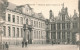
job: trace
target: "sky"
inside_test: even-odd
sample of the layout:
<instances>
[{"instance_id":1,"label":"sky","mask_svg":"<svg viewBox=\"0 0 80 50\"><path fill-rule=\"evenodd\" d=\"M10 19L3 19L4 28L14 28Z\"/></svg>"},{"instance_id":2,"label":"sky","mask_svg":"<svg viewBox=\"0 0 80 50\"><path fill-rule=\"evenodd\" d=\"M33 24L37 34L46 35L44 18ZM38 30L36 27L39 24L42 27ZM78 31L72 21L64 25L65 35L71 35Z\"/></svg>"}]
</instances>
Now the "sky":
<instances>
[{"instance_id":1,"label":"sky","mask_svg":"<svg viewBox=\"0 0 80 50\"><path fill-rule=\"evenodd\" d=\"M17 5L19 5L30 4L30 5L33 9L34 12L39 13L43 13L43 15L45 18L49 18L49 10L52 10L55 17L59 15L58 14L62 7L63 2L64 3L64 7L67 7L68 9L69 16L70 14L71 16L75 13L74 12L75 9L78 14L78 0L8 0L8 1Z\"/></svg>"}]
</instances>

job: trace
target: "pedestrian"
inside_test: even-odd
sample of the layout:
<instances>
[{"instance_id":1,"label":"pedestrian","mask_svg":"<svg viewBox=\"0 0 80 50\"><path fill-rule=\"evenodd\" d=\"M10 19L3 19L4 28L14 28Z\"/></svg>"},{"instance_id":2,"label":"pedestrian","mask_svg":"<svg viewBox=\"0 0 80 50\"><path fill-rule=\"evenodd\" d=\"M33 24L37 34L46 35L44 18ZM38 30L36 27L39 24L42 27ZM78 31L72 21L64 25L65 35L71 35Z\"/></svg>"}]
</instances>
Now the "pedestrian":
<instances>
[{"instance_id":1,"label":"pedestrian","mask_svg":"<svg viewBox=\"0 0 80 50\"><path fill-rule=\"evenodd\" d=\"M53 42L52 40L52 44L53 46Z\"/></svg>"},{"instance_id":2,"label":"pedestrian","mask_svg":"<svg viewBox=\"0 0 80 50\"><path fill-rule=\"evenodd\" d=\"M3 50L5 50L5 43L3 43Z\"/></svg>"},{"instance_id":3,"label":"pedestrian","mask_svg":"<svg viewBox=\"0 0 80 50\"><path fill-rule=\"evenodd\" d=\"M22 49L24 46L24 42L22 40Z\"/></svg>"},{"instance_id":4,"label":"pedestrian","mask_svg":"<svg viewBox=\"0 0 80 50\"><path fill-rule=\"evenodd\" d=\"M27 42L25 42L25 47L27 47Z\"/></svg>"},{"instance_id":5,"label":"pedestrian","mask_svg":"<svg viewBox=\"0 0 80 50\"><path fill-rule=\"evenodd\" d=\"M6 41L5 45L6 49L7 50L9 49L9 46Z\"/></svg>"}]
</instances>

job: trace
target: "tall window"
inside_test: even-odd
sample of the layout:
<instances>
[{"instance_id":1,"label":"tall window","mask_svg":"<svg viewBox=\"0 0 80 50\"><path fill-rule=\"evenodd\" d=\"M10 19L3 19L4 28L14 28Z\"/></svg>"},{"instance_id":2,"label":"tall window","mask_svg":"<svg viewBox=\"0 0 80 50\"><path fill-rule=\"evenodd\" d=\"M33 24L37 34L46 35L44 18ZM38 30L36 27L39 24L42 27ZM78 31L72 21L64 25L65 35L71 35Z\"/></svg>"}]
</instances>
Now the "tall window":
<instances>
[{"instance_id":1,"label":"tall window","mask_svg":"<svg viewBox=\"0 0 80 50\"><path fill-rule=\"evenodd\" d=\"M13 37L15 37L15 27L13 27Z\"/></svg>"},{"instance_id":2,"label":"tall window","mask_svg":"<svg viewBox=\"0 0 80 50\"><path fill-rule=\"evenodd\" d=\"M51 34L51 38L54 39L56 39L56 32L52 32Z\"/></svg>"},{"instance_id":3,"label":"tall window","mask_svg":"<svg viewBox=\"0 0 80 50\"><path fill-rule=\"evenodd\" d=\"M19 24L19 16L17 16L17 24Z\"/></svg>"},{"instance_id":4,"label":"tall window","mask_svg":"<svg viewBox=\"0 0 80 50\"><path fill-rule=\"evenodd\" d=\"M39 32L39 40L40 38L40 30Z\"/></svg>"},{"instance_id":5,"label":"tall window","mask_svg":"<svg viewBox=\"0 0 80 50\"><path fill-rule=\"evenodd\" d=\"M70 23L67 23L67 29L70 29Z\"/></svg>"},{"instance_id":6,"label":"tall window","mask_svg":"<svg viewBox=\"0 0 80 50\"><path fill-rule=\"evenodd\" d=\"M23 24L23 18L22 17L20 18L21 24Z\"/></svg>"},{"instance_id":7,"label":"tall window","mask_svg":"<svg viewBox=\"0 0 80 50\"><path fill-rule=\"evenodd\" d=\"M60 30L60 23L57 23L57 29Z\"/></svg>"},{"instance_id":8,"label":"tall window","mask_svg":"<svg viewBox=\"0 0 80 50\"><path fill-rule=\"evenodd\" d=\"M23 37L23 29L21 27L21 37Z\"/></svg>"},{"instance_id":9,"label":"tall window","mask_svg":"<svg viewBox=\"0 0 80 50\"><path fill-rule=\"evenodd\" d=\"M15 22L15 15L13 15L12 18L13 18L13 22Z\"/></svg>"},{"instance_id":10,"label":"tall window","mask_svg":"<svg viewBox=\"0 0 80 50\"><path fill-rule=\"evenodd\" d=\"M33 20L31 20L31 24L33 27Z\"/></svg>"},{"instance_id":11,"label":"tall window","mask_svg":"<svg viewBox=\"0 0 80 50\"><path fill-rule=\"evenodd\" d=\"M34 37L35 39L37 35L35 29L34 32Z\"/></svg>"},{"instance_id":12,"label":"tall window","mask_svg":"<svg viewBox=\"0 0 80 50\"><path fill-rule=\"evenodd\" d=\"M34 28L36 24L36 21L34 21Z\"/></svg>"},{"instance_id":13,"label":"tall window","mask_svg":"<svg viewBox=\"0 0 80 50\"><path fill-rule=\"evenodd\" d=\"M70 32L67 32L67 38L70 38Z\"/></svg>"},{"instance_id":14,"label":"tall window","mask_svg":"<svg viewBox=\"0 0 80 50\"><path fill-rule=\"evenodd\" d=\"M28 19L26 19L26 24L28 24Z\"/></svg>"},{"instance_id":15,"label":"tall window","mask_svg":"<svg viewBox=\"0 0 80 50\"><path fill-rule=\"evenodd\" d=\"M17 37L19 37L19 28L17 28Z\"/></svg>"},{"instance_id":16,"label":"tall window","mask_svg":"<svg viewBox=\"0 0 80 50\"><path fill-rule=\"evenodd\" d=\"M56 24L51 24L51 28L52 32L54 30L56 30Z\"/></svg>"},{"instance_id":17,"label":"tall window","mask_svg":"<svg viewBox=\"0 0 80 50\"><path fill-rule=\"evenodd\" d=\"M6 36L6 28L7 27L3 26L3 36Z\"/></svg>"},{"instance_id":18,"label":"tall window","mask_svg":"<svg viewBox=\"0 0 80 50\"><path fill-rule=\"evenodd\" d=\"M74 22L73 24L73 28L77 28L78 26L77 22Z\"/></svg>"},{"instance_id":19,"label":"tall window","mask_svg":"<svg viewBox=\"0 0 80 50\"><path fill-rule=\"evenodd\" d=\"M62 15L62 21L66 20L65 19L65 15Z\"/></svg>"},{"instance_id":20,"label":"tall window","mask_svg":"<svg viewBox=\"0 0 80 50\"><path fill-rule=\"evenodd\" d=\"M8 20L10 23L11 19L11 14L8 14Z\"/></svg>"},{"instance_id":21,"label":"tall window","mask_svg":"<svg viewBox=\"0 0 80 50\"><path fill-rule=\"evenodd\" d=\"M62 29L65 29L65 23L62 23Z\"/></svg>"},{"instance_id":22,"label":"tall window","mask_svg":"<svg viewBox=\"0 0 80 50\"><path fill-rule=\"evenodd\" d=\"M11 35L11 31L10 33L11 29L9 25L8 27L8 35L10 38Z\"/></svg>"},{"instance_id":23,"label":"tall window","mask_svg":"<svg viewBox=\"0 0 80 50\"><path fill-rule=\"evenodd\" d=\"M62 38L64 41L65 37L65 32L62 32Z\"/></svg>"},{"instance_id":24,"label":"tall window","mask_svg":"<svg viewBox=\"0 0 80 50\"><path fill-rule=\"evenodd\" d=\"M40 21L39 23L39 29L40 27Z\"/></svg>"},{"instance_id":25,"label":"tall window","mask_svg":"<svg viewBox=\"0 0 80 50\"><path fill-rule=\"evenodd\" d=\"M61 37L61 36L60 32L57 32L57 38L60 39Z\"/></svg>"}]
</instances>

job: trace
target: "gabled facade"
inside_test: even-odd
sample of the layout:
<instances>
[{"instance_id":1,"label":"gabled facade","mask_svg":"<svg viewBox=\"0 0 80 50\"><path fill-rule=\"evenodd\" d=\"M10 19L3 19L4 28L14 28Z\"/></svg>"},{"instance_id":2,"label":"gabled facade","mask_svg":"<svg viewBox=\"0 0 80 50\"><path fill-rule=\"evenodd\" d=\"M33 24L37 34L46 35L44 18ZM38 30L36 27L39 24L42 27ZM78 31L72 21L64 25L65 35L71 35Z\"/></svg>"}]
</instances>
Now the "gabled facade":
<instances>
[{"instance_id":1,"label":"gabled facade","mask_svg":"<svg viewBox=\"0 0 80 50\"><path fill-rule=\"evenodd\" d=\"M79 17L77 15L76 11L74 10L74 14L73 17L71 17L68 15L68 10L67 7L65 9L64 6L62 8L57 17L54 17L54 19L53 18L49 19L50 20L50 26L49 27L50 27L50 33L48 33L50 38L48 39L49 40L49 43L52 43L53 40L54 44L75 44L76 43L76 38L75 38L76 33L78 33L78 29L79 29ZM50 10L51 11L51 10ZM51 17L51 16L50 16ZM52 20L53 20L53 21Z\"/></svg>"}]
</instances>

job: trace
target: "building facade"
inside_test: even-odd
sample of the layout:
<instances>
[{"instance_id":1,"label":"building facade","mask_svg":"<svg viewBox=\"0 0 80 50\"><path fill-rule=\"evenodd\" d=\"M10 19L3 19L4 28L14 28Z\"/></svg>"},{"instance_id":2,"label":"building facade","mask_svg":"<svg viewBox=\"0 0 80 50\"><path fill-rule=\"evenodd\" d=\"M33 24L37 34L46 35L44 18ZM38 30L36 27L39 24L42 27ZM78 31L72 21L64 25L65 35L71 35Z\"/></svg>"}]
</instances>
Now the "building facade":
<instances>
[{"instance_id":1,"label":"building facade","mask_svg":"<svg viewBox=\"0 0 80 50\"><path fill-rule=\"evenodd\" d=\"M66 6L66 8L63 6L57 17L54 17L54 15L51 9L49 13L50 13L50 18L47 20L50 22L49 27L48 33L49 32L48 34L50 35L46 37L50 37L46 40L48 40L48 43L52 43L53 40L54 44L76 44L76 33L78 33L79 27L79 18L77 12L76 14L76 10L74 10L74 15L72 17L68 15L68 9Z\"/></svg>"},{"instance_id":2,"label":"building facade","mask_svg":"<svg viewBox=\"0 0 80 50\"><path fill-rule=\"evenodd\" d=\"M41 44L46 43L46 33L45 29L46 27L45 23L45 19L42 13L35 13L31 7L27 4L18 6L14 4L10 3L9 4L6 10L4 18L5 23L3 27L3 34L2 35L3 43L6 42L8 42L10 44L21 44L24 36L24 30L23 25L26 24L26 35L25 33L26 37L26 41L31 44ZM29 27L30 28L32 29L30 33L30 31Z\"/></svg>"}]
</instances>

